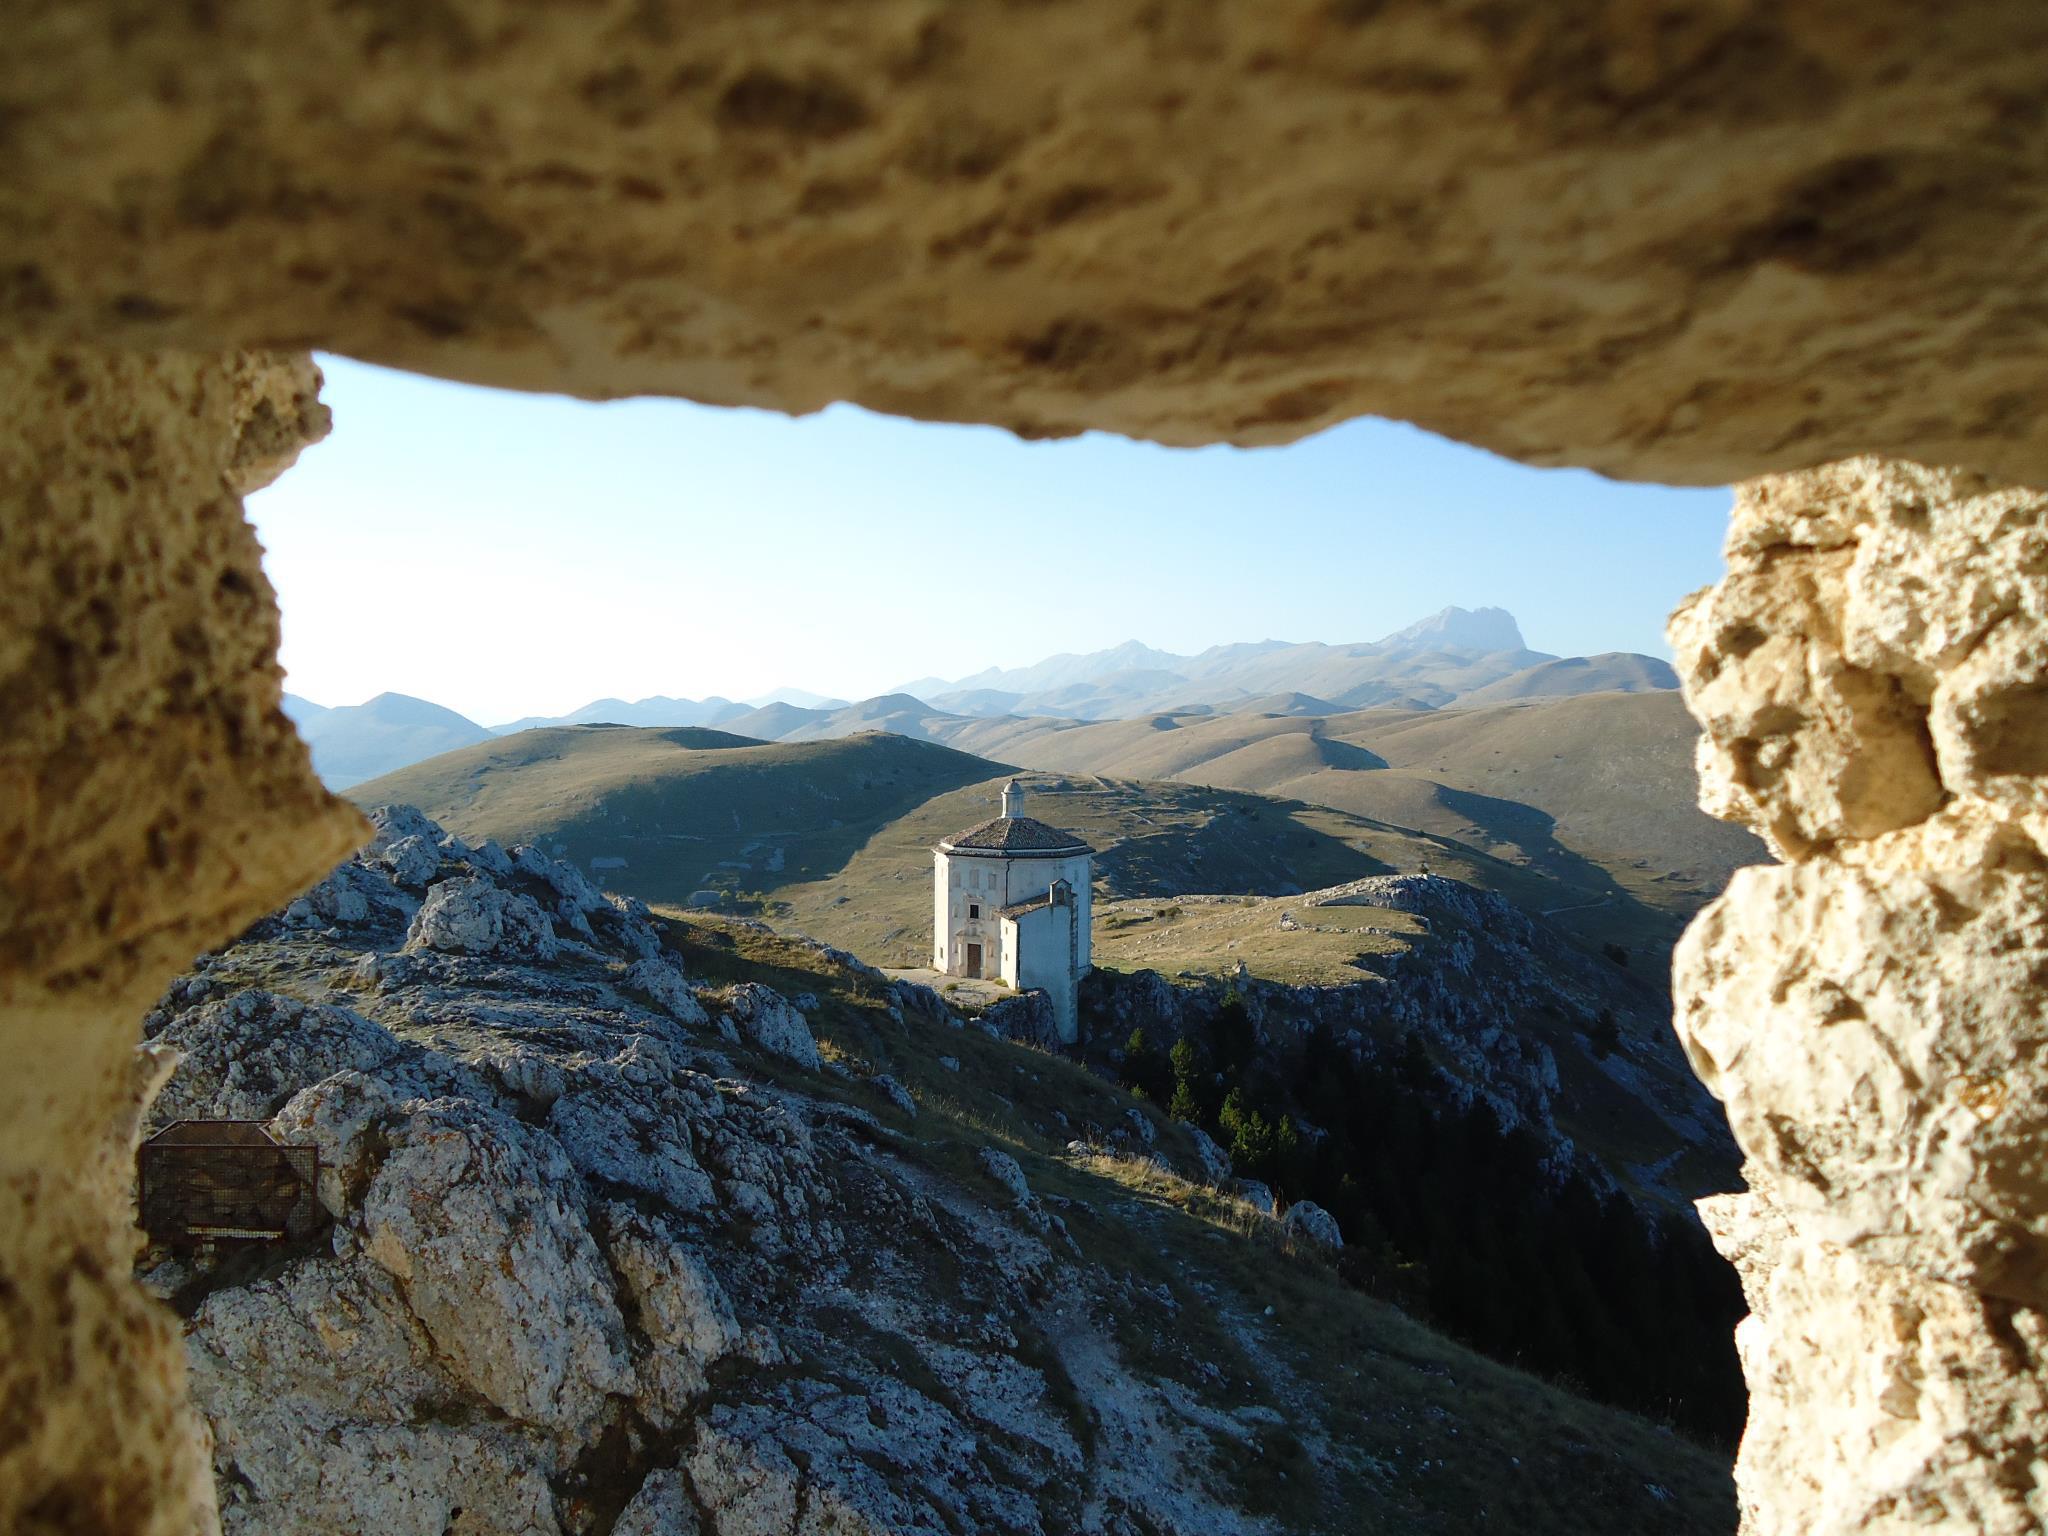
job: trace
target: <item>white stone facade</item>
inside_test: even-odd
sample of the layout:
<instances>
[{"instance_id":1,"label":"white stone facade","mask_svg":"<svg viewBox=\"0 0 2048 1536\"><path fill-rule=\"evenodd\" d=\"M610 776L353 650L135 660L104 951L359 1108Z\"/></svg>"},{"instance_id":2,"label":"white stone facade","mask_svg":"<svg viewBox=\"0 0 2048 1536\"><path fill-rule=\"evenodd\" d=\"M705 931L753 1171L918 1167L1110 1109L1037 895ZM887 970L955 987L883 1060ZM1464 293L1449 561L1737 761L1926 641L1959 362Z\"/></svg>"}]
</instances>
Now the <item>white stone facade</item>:
<instances>
[{"instance_id":1,"label":"white stone facade","mask_svg":"<svg viewBox=\"0 0 2048 1536\"><path fill-rule=\"evenodd\" d=\"M1080 840L1021 815L1022 789L1014 783L1004 792L1004 816L941 842L934 850L934 969L949 975L998 979L1020 990L1038 988L1048 993L1063 1042L1077 1037L1077 982L1091 969L1092 851Z\"/></svg>"}]
</instances>

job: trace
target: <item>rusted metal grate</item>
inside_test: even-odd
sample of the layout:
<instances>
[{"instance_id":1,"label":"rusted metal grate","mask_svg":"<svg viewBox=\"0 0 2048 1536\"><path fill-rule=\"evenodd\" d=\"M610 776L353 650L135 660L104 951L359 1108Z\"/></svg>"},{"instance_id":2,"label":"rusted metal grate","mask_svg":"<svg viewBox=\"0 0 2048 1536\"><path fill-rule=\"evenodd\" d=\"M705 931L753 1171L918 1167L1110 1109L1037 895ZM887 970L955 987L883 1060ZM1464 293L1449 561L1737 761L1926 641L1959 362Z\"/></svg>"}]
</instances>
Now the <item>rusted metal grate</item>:
<instances>
[{"instance_id":1,"label":"rusted metal grate","mask_svg":"<svg viewBox=\"0 0 2048 1536\"><path fill-rule=\"evenodd\" d=\"M138 1161L138 1200L142 1227L153 1241L174 1246L193 1246L220 1241L274 1241L304 1235L318 1226L323 1215L317 1198L318 1148L277 1143L260 1122L185 1120L169 1125L141 1146Z\"/></svg>"}]
</instances>

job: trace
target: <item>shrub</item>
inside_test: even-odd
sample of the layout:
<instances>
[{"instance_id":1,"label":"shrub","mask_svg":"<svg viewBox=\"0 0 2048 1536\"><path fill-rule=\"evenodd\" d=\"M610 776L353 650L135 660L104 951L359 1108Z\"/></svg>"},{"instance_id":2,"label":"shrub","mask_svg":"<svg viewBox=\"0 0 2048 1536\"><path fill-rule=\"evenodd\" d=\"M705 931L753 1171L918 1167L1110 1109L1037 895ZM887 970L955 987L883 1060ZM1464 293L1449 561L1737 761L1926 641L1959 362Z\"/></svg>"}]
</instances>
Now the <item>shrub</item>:
<instances>
[{"instance_id":1,"label":"shrub","mask_svg":"<svg viewBox=\"0 0 2048 1536\"><path fill-rule=\"evenodd\" d=\"M1151 1044L1143 1027L1133 1029L1124 1047L1124 1059L1119 1077L1120 1084L1136 1094L1154 1103L1167 1104L1172 1098L1176 1085L1176 1078L1169 1057Z\"/></svg>"}]
</instances>

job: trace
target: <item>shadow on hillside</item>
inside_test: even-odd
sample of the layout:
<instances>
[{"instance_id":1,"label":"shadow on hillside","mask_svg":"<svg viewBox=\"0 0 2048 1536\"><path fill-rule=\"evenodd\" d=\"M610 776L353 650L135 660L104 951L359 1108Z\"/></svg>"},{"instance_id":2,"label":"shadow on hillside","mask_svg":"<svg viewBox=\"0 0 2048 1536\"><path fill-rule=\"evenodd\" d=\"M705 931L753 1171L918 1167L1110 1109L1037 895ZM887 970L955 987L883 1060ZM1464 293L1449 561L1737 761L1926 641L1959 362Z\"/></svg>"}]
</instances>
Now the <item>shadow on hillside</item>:
<instances>
[{"instance_id":1,"label":"shadow on hillside","mask_svg":"<svg viewBox=\"0 0 2048 1536\"><path fill-rule=\"evenodd\" d=\"M1390 766L1386 759L1356 744L1316 734L1314 738L1323 760L1332 769L1366 771L1385 769Z\"/></svg>"},{"instance_id":2,"label":"shadow on hillside","mask_svg":"<svg viewBox=\"0 0 2048 1536\"><path fill-rule=\"evenodd\" d=\"M838 876L876 833L940 796L985 780L989 763L956 753L931 762L889 751L899 741L907 750L932 750L924 743L891 736L884 758L846 763L833 758L837 743L795 744L790 762L716 777L706 774L678 784L633 784L614 789L596 806L562 818L547 840L608 887L656 904L681 904L697 889L757 890ZM807 750L817 755L810 763L794 755Z\"/></svg>"},{"instance_id":3,"label":"shadow on hillside","mask_svg":"<svg viewBox=\"0 0 2048 1536\"><path fill-rule=\"evenodd\" d=\"M1584 894L1568 901L1561 897L1560 906L1599 905L1632 910L1648 920L1656 920L1659 915L1620 885L1605 868L1559 843L1555 835L1556 818L1528 804L1441 785L1438 798L1446 808L1462 816L1497 846L1504 845L1520 851L1533 868Z\"/></svg>"},{"instance_id":4,"label":"shadow on hillside","mask_svg":"<svg viewBox=\"0 0 2048 1536\"><path fill-rule=\"evenodd\" d=\"M1323 831L1303 825L1288 812L1308 806L1210 790L1224 797L1222 811L1199 825L1163 827L1145 837L1123 841L1098 856L1096 870L1112 897L1200 894L1282 895L1395 872L1394 867Z\"/></svg>"}]
</instances>

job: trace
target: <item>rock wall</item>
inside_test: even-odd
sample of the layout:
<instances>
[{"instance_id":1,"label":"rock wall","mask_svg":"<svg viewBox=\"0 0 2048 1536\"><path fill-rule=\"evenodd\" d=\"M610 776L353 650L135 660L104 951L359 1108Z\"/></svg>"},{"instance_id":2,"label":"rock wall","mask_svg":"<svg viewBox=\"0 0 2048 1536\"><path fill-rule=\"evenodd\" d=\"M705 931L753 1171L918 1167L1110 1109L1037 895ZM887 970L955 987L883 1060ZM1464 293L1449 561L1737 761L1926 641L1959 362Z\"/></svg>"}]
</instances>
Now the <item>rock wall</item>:
<instances>
[{"instance_id":1,"label":"rock wall","mask_svg":"<svg viewBox=\"0 0 2048 1536\"><path fill-rule=\"evenodd\" d=\"M2048 481L2048 424L2039 392L2048 122L2038 111L2048 15L2034 0L1955 0L1934 25L1920 0L1266 0L1241 6L1120 0L962 6L939 0L590 0L568 7L473 1L172 6L16 0L0 65L0 324L12 332L140 346L317 345L404 367L502 385L812 410L838 398L909 416L997 423L1040 436L1097 428L1180 443L1283 441L1363 413L1394 416L1525 460L1706 484L1873 451Z\"/></svg>"},{"instance_id":2,"label":"rock wall","mask_svg":"<svg viewBox=\"0 0 2048 1536\"><path fill-rule=\"evenodd\" d=\"M1745 869L1693 925L1677 955L1678 1028L1695 1070L1724 1103L1748 1160L1748 1192L1704 1203L1720 1247L1741 1268L1753 1313L1738 1335L1753 1398L1738 1474L1749 1536L1934 1530L2021 1536L2048 1523L2048 1173L2041 1128L2048 1115L2048 858L2048 517L2048 495L1996 486L1971 473L1863 459L1742 487L1729 540L1727 579L1685 603L1670 626L1689 702L1706 729L1701 758L1704 803L1766 835L1786 863Z\"/></svg>"},{"instance_id":3,"label":"rock wall","mask_svg":"<svg viewBox=\"0 0 2048 1536\"><path fill-rule=\"evenodd\" d=\"M200 1440L183 1407L183 1358L174 1321L134 1290L131 1186L136 1115L163 1066L135 1056L136 1021L167 977L329 865L353 840L361 819L323 792L280 705L276 608L236 491L258 485L325 429L315 370L304 359L122 354L19 344L0 352L0 546L7 564L0 605L0 1058L0 1412L0 1528L17 1531L182 1532L211 1524L212 1489Z\"/></svg>"},{"instance_id":4,"label":"rock wall","mask_svg":"<svg viewBox=\"0 0 2048 1536\"><path fill-rule=\"evenodd\" d=\"M1913 0L1389 4L1309 0L1224 8L1098 2L962 8L924 0L688 6L652 1L159 7L26 0L0 57L0 705L0 1404L0 1521L28 1531L176 1531L208 1522L167 1323L127 1287L126 1151L137 1100L132 1021L185 959L315 877L360 828L318 788L277 705L275 611L234 500L321 427L306 365L244 359L239 349L324 347L449 376L599 396L648 391L801 410L833 400L1044 435L1098 427L1176 442L1285 440L1365 411L1397 416L1529 461L1714 482L1877 451L2048 485L2040 374L2048 116L2038 111L2048 14L2030 0L1968 0L1932 23ZM1681 955L1689 1048L1730 1106L1758 1177L1715 1217L1752 1270L1758 1419L1743 1461L1757 1531L1924 1522L1987 1531L2038 1523L2025 1380L2038 1343L2039 917L2039 500L1944 473L1863 464L1754 486L1742 500L1730 581L1678 620L1717 806L1765 829L1790 862L1740 876Z\"/></svg>"}]
</instances>

